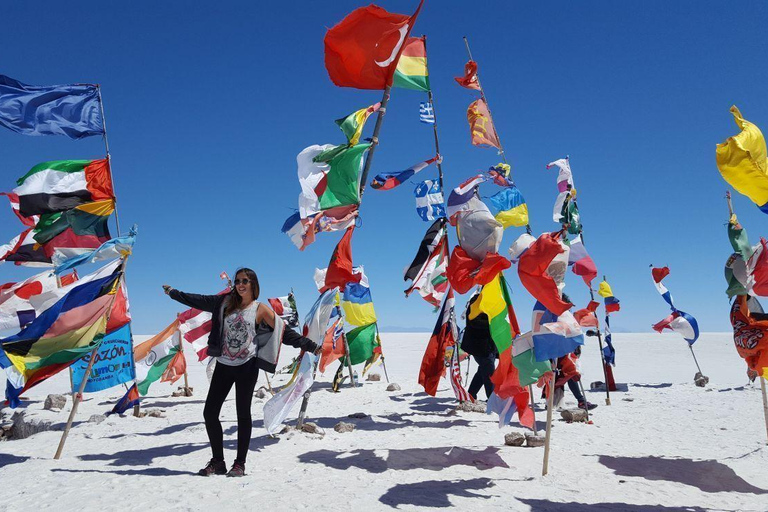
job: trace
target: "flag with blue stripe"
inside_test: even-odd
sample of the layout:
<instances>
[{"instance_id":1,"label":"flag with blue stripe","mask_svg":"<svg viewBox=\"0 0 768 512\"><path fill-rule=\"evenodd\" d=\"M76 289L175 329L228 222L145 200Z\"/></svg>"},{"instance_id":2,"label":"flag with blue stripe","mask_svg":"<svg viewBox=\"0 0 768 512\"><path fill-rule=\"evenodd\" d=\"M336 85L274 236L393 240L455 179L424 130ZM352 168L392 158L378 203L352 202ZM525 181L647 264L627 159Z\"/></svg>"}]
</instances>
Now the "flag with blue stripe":
<instances>
[{"instance_id":1,"label":"flag with blue stripe","mask_svg":"<svg viewBox=\"0 0 768 512\"><path fill-rule=\"evenodd\" d=\"M434 113L433 106L431 102L420 102L419 117L420 122L427 124L435 124L435 118Z\"/></svg>"}]
</instances>

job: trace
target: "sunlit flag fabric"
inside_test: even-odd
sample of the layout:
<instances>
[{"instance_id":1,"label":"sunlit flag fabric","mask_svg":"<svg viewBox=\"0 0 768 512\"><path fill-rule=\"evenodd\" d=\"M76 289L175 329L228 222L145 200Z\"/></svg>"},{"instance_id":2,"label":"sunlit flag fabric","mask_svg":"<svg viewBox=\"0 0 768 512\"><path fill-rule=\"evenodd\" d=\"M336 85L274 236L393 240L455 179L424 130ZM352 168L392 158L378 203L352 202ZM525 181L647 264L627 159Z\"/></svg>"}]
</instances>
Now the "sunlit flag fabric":
<instances>
[{"instance_id":1,"label":"sunlit flag fabric","mask_svg":"<svg viewBox=\"0 0 768 512\"><path fill-rule=\"evenodd\" d=\"M453 251L447 266L446 275L452 287L458 292L462 294L467 292L474 286L479 286L487 284L493 280L499 272L508 268L512 265L509 260L498 254L490 254L481 262L471 258L461 246L456 246Z\"/></svg>"},{"instance_id":2,"label":"sunlit flag fabric","mask_svg":"<svg viewBox=\"0 0 768 512\"><path fill-rule=\"evenodd\" d=\"M692 316L676 308L670 293L661 281L670 273L668 267L652 268L652 276L655 286L662 297L668 304L672 310L672 314L654 325L653 329L660 333L665 329L669 329L679 334L691 345L695 343L699 336L699 329L696 319Z\"/></svg>"},{"instance_id":3,"label":"sunlit flag fabric","mask_svg":"<svg viewBox=\"0 0 768 512\"><path fill-rule=\"evenodd\" d=\"M579 324L572 313L566 310L558 316L546 309L544 305L537 301L533 308L532 327L532 333L536 360L540 362L558 358L575 351L577 347L584 344L584 338Z\"/></svg>"},{"instance_id":4,"label":"sunlit flag fabric","mask_svg":"<svg viewBox=\"0 0 768 512\"><path fill-rule=\"evenodd\" d=\"M405 291L406 298L416 289L425 301L438 308L441 303L448 286L447 272L448 256L448 248L444 218L440 218L430 227L421 242L415 258L405 272L404 277L405 281L411 280L411 284Z\"/></svg>"},{"instance_id":5,"label":"sunlit flag fabric","mask_svg":"<svg viewBox=\"0 0 768 512\"><path fill-rule=\"evenodd\" d=\"M376 322L376 316L367 277L362 266L354 268L359 271L360 278L359 282L350 282L345 285L343 291L341 304L344 312L345 320L350 324L356 326L361 326L370 324Z\"/></svg>"},{"instance_id":6,"label":"sunlit flag fabric","mask_svg":"<svg viewBox=\"0 0 768 512\"><path fill-rule=\"evenodd\" d=\"M500 143L489 111L486 103L481 97L469 105L467 112L467 119L470 127L471 143L475 146L500 148Z\"/></svg>"},{"instance_id":7,"label":"sunlit flag fabric","mask_svg":"<svg viewBox=\"0 0 768 512\"><path fill-rule=\"evenodd\" d=\"M599 285L598 290L598 295L604 298L604 305L606 313L616 312L620 310L620 301L614 296L611 288L607 281L603 280Z\"/></svg>"},{"instance_id":8,"label":"sunlit flag fabric","mask_svg":"<svg viewBox=\"0 0 768 512\"><path fill-rule=\"evenodd\" d=\"M427 64L426 47L425 38L423 37L409 37L403 49L394 74L393 86L403 88L427 92L430 88Z\"/></svg>"},{"instance_id":9,"label":"sunlit flag fabric","mask_svg":"<svg viewBox=\"0 0 768 512\"><path fill-rule=\"evenodd\" d=\"M421 363L418 381L428 395L435 396L439 382L445 371L444 355L447 347L456 344L458 337L454 313L455 300L451 289L449 289L439 314L432 334L428 342L426 350Z\"/></svg>"},{"instance_id":10,"label":"sunlit flag fabric","mask_svg":"<svg viewBox=\"0 0 768 512\"><path fill-rule=\"evenodd\" d=\"M580 235L569 242L570 247L568 265L571 266L574 274L581 276L587 286L591 287L591 282L598 274L596 266L594 262L587 252Z\"/></svg>"},{"instance_id":11,"label":"sunlit flag fabric","mask_svg":"<svg viewBox=\"0 0 768 512\"><path fill-rule=\"evenodd\" d=\"M768 153L764 136L757 126L743 118L737 106L732 106L730 110L738 127L742 129L740 133L717 145L716 152L716 162L721 174L725 180L739 192L746 196L756 204L763 213L768 213Z\"/></svg>"},{"instance_id":12,"label":"sunlit flag fabric","mask_svg":"<svg viewBox=\"0 0 768 512\"><path fill-rule=\"evenodd\" d=\"M576 190L574 185L572 173L568 158L563 158L550 163L545 167L549 169L556 166L559 170L557 180L558 195L553 208L553 221L562 224L568 224L568 233L577 234L581 231L580 217L575 199L576 195Z\"/></svg>"},{"instance_id":13,"label":"sunlit flag fabric","mask_svg":"<svg viewBox=\"0 0 768 512\"><path fill-rule=\"evenodd\" d=\"M464 76L455 78L456 82L463 87L474 90L480 90L479 80L477 76L478 68L477 63L470 59L465 65Z\"/></svg>"},{"instance_id":14,"label":"sunlit flag fabric","mask_svg":"<svg viewBox=\"0 0 768 512\"><path fill-rule=\"evenodd\" d=\"M263 409L264 426L268 433L275 434L290 411L306 391L310 389L314 381L313 370L319 358L312 353L304 352L295 379L288 385L266 402ZM301 334L322 346L332 314L336 308L335 304L338 294L338 289L333 288L324 292L311 307L306 317Z\"/></svg>"},{"instance_id":15,"label":"sunlit flag fabric","mask_svg":"<svg viewBox=\"0 0 768 512\"><path fill-rule=\"evenodd\" d=\"M208 357L207 352L207 345L208 339L212 326L212 314L195 308L191 308L186 310L178 315L179 329L185 341L191 344L200 362ZM229 293L230 288L226 288L217 294L219 295Z\"/></svg>"},{"instance_id":16,"label":"sunlit flag fabric","mask_svg":"<svg viewBox=\"0 0 768 512\"><path fill-rule=\"evenodd\" d=\"M759 243L752 248L752 253L748 260L746 265L747 281L747 290L749 294L760 296L768 296L768 245L765 239L761 238Z\"/></svg>"},{"instance_id":17,"label":"sunlit flag fabric","mask_svg":"<svg viewBox=\"0 0 768 512\"><path fill-rule=\"evenodd\" d=\"M345 356L345 350L344 341L342 337L344 333L344 320L340 315L337 308L334 308L330 318L331 324L326 331L323 341L321 358L317 369L323 374L329 364Z\"/></svg>"},{"instance_id":18,"label":"sunlit flag fabric","mask_svg":"<svg viewBox=\"0 0 768 512\"><path fill-rule=\"evenodd\" d=\"M489 326L490 334L500 354L512 345L512 339L519 335L520 330L511 301L508 288L503 273L499 272L492 281L483 286L478 299L471 304L467 319L472 320L482 313L486 314L489 320Z\"/></svg>"},{"instance_id":19,"label":"sunlit flag fabric","mask_svg":"<svg viewBox=\"0 0 768 512\"><path fill-rule=\"evenodd\" d=\"M288 296L269 298L268 301L274 312L283 319L287 327L295 328L299 326L298 312L294 295L291 292Z\"/></svg>"},{"instance_id":20,"label":"sunlit flag fabric","mask_svg":"<svg viewBox=\"0 0 768 512\"><path fill-rule=\"evenodd\" d=\"M28 85L6 76L0 74L0 125L15 132L27 135L63 135L75 140L94 135L102 135L104 130L98 86L88 84L41 86Z\"/></svg>"},{"instance_id":21,"label":"sunlit flag fabric","mask_svg":"<svg viewBox=\"0 0 768 512\"><path fill-rule=\"evenodd\" d=\"M117 269L111 275L76 286L17 334L0 340L0 367L5 368L8 379L6 396L12 408L19 404L18 397L26 390L64 369L99 345L107 329L107 314L112 306L122 269Z\"/></svg>"},{"instance_id":22,"label":"sunlit flag fabric","mask_svg":"<svg viewBox=\"0 0 768 512\"><path fill-rule=\"evenodd\" d=\"M27 216L66 211L90 202L114 199L114 194L108 159L99 160L69 160L44 162L35 166L26 174L17 180L17 187L12 191L18 196L20 214Z\"/></svg>"},{"instance_id":23,"label":"sunlit flag fabric","mask_svg":"<svg viewBox=\"0 0 768 512\"><path fill-rule=\"evenodd\" d=\"M37 243L46 245L45 250L48 257L52 257L54 249L59 247L89 249L97 248L110 239L108 224L108 218L114 211L115 204L114 200L104 200L81 205L67 211L41 215L40 220L35 228L34 238Z\"/></svg>"},{"instance_id":24,"label":"sunlit flag fabric","mask_svg":"<svg viewBox=\"0 0 768 512\"><path fill-rule=\"evenodd\" d=\"M759 254L754 260L752 257L753 253L757 251L762 252L762 244L754 248L750 246L746 230L740 224L735 214L730 217L727 229L729 240L735 252L728 258L725 268L725 278L728 284L726 293L730 299L736 295L748 295L754 284L754 276L750 275L747 265L749 263L756 265L760 258Z\"/></svg>"},{"instance_id":25,"label":"sunlit flag fabric","mask_svg":"<svg viewBox=\"0 0 768 512\"><path fill-rule=\"evenodd\" d=\"M122 414L140 403L140 397L137 386L135 383L126 391L126 394L119 400L108 414Z\"/></svg>"},{"instance_id":26,"label":"sunlit flag fabric","mask_svg":"<svg viewBox=\"0 0 768 512\"><path fill-rule=\"evenodd\" d=\"M35 308L29 301L32 296L41 294L45 291L58 288L57 278L49 271L45 271L18 283L10 283L0 286L0 331L11 330L19 330L35 319L37 315Z\"/></svg>"},{"instance_id":27,"label":"sunlit flag fabric","mask_svg":"<svg viewBox=\"0 0 768 512\"><path fill-rule=\"evenodd\" d=\"M482 201L475 197L478 186L486 180L486 176L479 174L466 180L458 186L453 189L449 195L447 203L447 215L451 221L451 225L455 225L455 214L462 211L467 211L475 209L487 208Z\"/></svg>"},{"instance_id":28,"label":"sunlit flag fabric","mask_svg":"<svg viewBox=\"0 0 768 512\"><path fill-rule=\"evenodd\" d=\"M434 220L440 217L445 217L446 213L444 203L444 197L438 180L425 180L417 185L414 190L414 194L416 201L416 210L421 219L426 222Z\"/></svg>"},{"instance_id":29,"label":"sunlit flag fabric","mask_svg":"<svg viewBox=\"0 0 768 512\"><path fill-rule=\"evenodd\" d=\"M573 316L581 327L598 327L599 324L595 313L600 303L595 301L590 301L586 307L578 310L573 313Z\"/></svg>"},{"instance_id":30,"label":"sunlit flag fabric","mask_svg":"<svg viewBox=\"0 0 768 512\"><path fill-rule=\"evenodd\" d=\"M338 86L362 89L383 89L392 83L394 73L404 45L423 4L422 0L412 16L386 12L383 8L373 5L359 8L353 11L327 32L324 39L325 53L325 65L332 82Z\"/></svg>"},{"instance_id":31,"label":"sunlit flag fabric","mask_svg":"<svg viewBox=\"0 0 768 512\"><path fill-rule=\"evenodd\" d=\"M564 250L556 234L544 233L519 257L518 268L518 274L522 284L530 294L540 302L550 311L556 315L561 315L574 305L562 299L558 284L549 272L552 263Z\"/></svg>"},{"instance_id":32,"label":"sunlit flag fabric","mask_svg":"<svg viewBox=\"0 0 768 512\"><path fill-rule=\"evenodd\" d=\"M378 111L380 107L381 103L377 103L366 108L360 109L353 113L345 117L336 120L335 122L340 128L347 138L349 145L353 146L358 144L365 124L370 115Z\"/></svg>"},{"instance_id":33,"label":"sunlit flag fabric","mask_svg":"<svg viewBox=\"0 0 768 512\"><path fill-rule=\"evenodd\" d=\"M435 124L435 118L433 104L430 102L420 102L419 113L419 119L421 123L428 124Z\"/></svg>"},{"instance_id":34,"label":"sunlit flag fabric","mask_svg":"<svg viewBox=\"0 0 768 512\"><path fill-rule=\"evenodd\" d=\"M518 227L526 226L529 221L528 207L522 195L517 187L512 184L491 196L489 200L497 212L493 217L506 228L513 226Z\"/></svg>"},{"instance_id":35,"label":"sunlit flag fabric","mask_svg":"<svg viewBox=\"0 0 768 512\"><path fill-rule=\"evenodd\" d=\"M83 264L129 256L132 252L135 243L137 232L137 227L135 224L129 231L128 235L111 239L104 243L98 248L94 250L86 250L84 253L81 249L55 248L52 258L52 262L55 267L55 273L60 274L67 270Z\"/></svg>"},{"instance_id":36,"label":"sunlit flag fabric","mask_svg":"<svg viewBox=\"0 0 768 512\"><path fill-rule=\"evenodd\" d=\"M352 249L351 244L354 227L349 227L335 248L328 265L324 281L324 287L320 290L323 292L329 289L334 288L343 289L347 283L359 283L363 275L353 272L352 263Z\"/></svg>"},{"instance_id":37,"label":"sunlit flag fabric","mask_svg":"<svg viewBox=\"0 0 768 512\"><path fill-rule=\"evenodd\" d=\"M326 232L344 230L354 225L359 213L358 205L350 205L331 208L301 219L300 212L296 212L285 221L281 231L289 236L294 245L302 251L316 240L316 235L321 232Z\"/></svg>"},{"instance_id":38,"label":"sunlit flag fabric","mask_svg":"<svg viewBox=\"0 0 768 512\"><path fill-rule=\"evenodd\" d=\"M173 382L180 377L173 364L176 355L180 353L181 341L178 318L162 331L151 338L134 347L134 358L136 366L136 379L140 395L146 395L151 384L159 380Z\"/></svg>"},{"instance_id":39,"label":"sunlit flag fabric","mask_svg":"<svg viewBox=\"0 0 768 512\"><path fill-rule=\"evenodd\" d=\"M350 361L352 365L363 363L372 357L374 353L374 349L376 345L377 327L375 323L371 323L373 324L357 327L346 333L346 336L349 347Z\"/></svg>"},{"instance_id":40,"label":"sunlit flag fabric","mask_svg":"<svg viewBox=\"0 0 768 512\"><path fill-rule=\"evenodd\" d=\"M758 320L753 317L754 313L762 313L762 308L755 298L740 295L736 297L731 308L730 317L733 329L733 338L738 353L745 361L750 371L756 372L758 376L768 379L768 320Z\"/></svg>"},{"instance_id":41,"label":"sunlit flag fabric","mask_svg":"<svg viewBox=\"0 0 768 512\"><path fill-rule=\"evenodd\" d=\"M389 190L394 188L408 180L431 164L440 160L437 156L414 165L403 171L392 173L381 173L375 176L371 183L371 188L379 190Z\"/></svg>"},{"instance_id":42,"label":"sunlit flag fabric","mask_svg":"<svg viewBox=\"0 0 768 512\"><path fill-rule=\"evenodd\" d=\"M87 393L97 392L135 380L135 371L132 353L132 336L130 322L126 324L112 332L108 332L103 339L96 354L95 360L83 391ZM72 385L73 392L78 390L83 379L90 360L90 353L72 365L71 369Z\"/></svg>"},{"instance_id":43,"label":"sunlit flag fabric","mask_svg":"<svg viewBox=\"0 0 768 512\"><path fill-rule=\"evenodd\" d=\"M460 358L458 345L454 345L451 347L447 347L446 352L450 353L449 372L449 378L454 394L459 402L475 402L475 400L467 391L462 383L460 363L459 358Z\"/></svg>"}]
</instances>

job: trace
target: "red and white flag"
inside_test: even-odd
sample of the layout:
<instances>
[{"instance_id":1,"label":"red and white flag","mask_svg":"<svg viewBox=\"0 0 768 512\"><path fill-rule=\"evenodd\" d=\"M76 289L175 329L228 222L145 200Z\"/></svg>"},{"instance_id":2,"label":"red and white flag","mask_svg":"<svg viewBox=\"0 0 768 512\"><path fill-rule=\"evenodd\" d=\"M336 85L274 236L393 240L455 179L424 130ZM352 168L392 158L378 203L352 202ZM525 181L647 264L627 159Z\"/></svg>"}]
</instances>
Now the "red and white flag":
<instances>
[{"instance_id":1,"label":"red and white flag","mask_svg":"<svg viewBox=\"0 0 768 512\"><path fill-rule=\"evenodd\" d=\"M473 397L469 394L463 386L462 382L460 365L459 364L459 348L457 344L452 347L452 353L450 361L449 378L455 395L458 401L461 402L469 401L474 403L475 401Z\"/></svg>"}]
</instances>

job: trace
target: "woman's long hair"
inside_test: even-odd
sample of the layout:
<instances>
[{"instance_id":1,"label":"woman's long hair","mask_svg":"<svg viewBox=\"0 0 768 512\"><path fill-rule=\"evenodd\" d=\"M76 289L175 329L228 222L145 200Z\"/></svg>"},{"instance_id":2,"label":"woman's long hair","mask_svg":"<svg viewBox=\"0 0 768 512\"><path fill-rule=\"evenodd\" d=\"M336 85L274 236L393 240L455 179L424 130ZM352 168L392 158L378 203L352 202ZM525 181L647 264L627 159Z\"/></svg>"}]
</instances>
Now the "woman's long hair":
<instances>
[{"instance_id":1,"label":"woman's long hair","mask_svg":"<svg viewBox=\"0 0 768 512\"><path fill-rule=\"evenodd\" d=\"M253 295L254 300L258 299L260 292L259 282L256 274L251 268L239 268L235 273L235 280L239 274L245 274L249 281ZM237 310L241 309L242 298L241 298L234 285L233 285L232 289L228 295L226 308L225 309L225 317Z\"/></svg>"}]
</instances>

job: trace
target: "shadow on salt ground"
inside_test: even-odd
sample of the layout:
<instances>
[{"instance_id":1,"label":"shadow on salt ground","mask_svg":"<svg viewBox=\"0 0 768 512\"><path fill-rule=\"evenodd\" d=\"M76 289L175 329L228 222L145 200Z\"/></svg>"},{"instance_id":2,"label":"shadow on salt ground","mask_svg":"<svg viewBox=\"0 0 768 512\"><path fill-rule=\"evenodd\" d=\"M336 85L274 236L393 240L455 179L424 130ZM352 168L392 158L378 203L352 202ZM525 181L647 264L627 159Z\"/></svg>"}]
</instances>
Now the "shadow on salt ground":
<instances>
[{"instance_id":1,"label":"shadow on salt ground","mask_svg":"<svg viewBox=\"0 0 768 512\"><path fill-rule=\"evenodd\" d=\"M655 511L664 512L704 512L708 509L697 507L666 507L659 505L636 505L624 503L597 503L591 504L571 502L555 502L546 500L515 498L520 502L530 506L530 512L562 512L605 511L612 512L616 511L629 512L651 512Z\"/></svg>"},{"instance_id":2,"label":"shadow on salt ground","mask_svg":"<svg viewBox=\"0 0 768 512\"><path fill-rule=\"evenodd\" d=\"M203 424L202 420L198 422L194 422L172 425L155 431L143 433L123 433L105 437L104 439L117 439L130 436L143 436L152 437L177 433L191 427Z\"/></svg>"},{"instance_id":3,"label":"shadow on salt ground","mask_svg":"<svg viewBox=\"0 0 768 512\"><path fill-rule=\"evenodd\" d=\"M23 456L19 456L8 454L0 454L0 468L13 464L22 463L29 459L29 457Z\"/></svg>"},{"instance_id":4,"label":"shadow on salt ground","mask_svg":"<svg viewBox=\"0 0 768 512\"><path fill-rule=\"evenodd\" d=\"M610 391L611 393L618 392L629 392L629 384L625 383L616 383L616 389ZM604 394L606 392L604 385L594 389L591 388L584 390L591 393L600 393ZM585 386L586 388L586 383Z\"/></svg>"},{"instance_id":5,"label":"shadow on salt ground","mask_svg":"<svg viewBox=\"0 0 768 512\"><path fill-rule=\"evenodd\" d=\"M481 470L485 470L493 468L509 468L508 464L498 455L499 447L488 447L482 450L476 450L458 447L439 447L435 448L420 448L385 450L375 450L363 449L347 451L317 450L298 455L299 462L321 464L335 469L344 470L354 467L362 469L372 473L382 473L388 470L402 470L423 469L435 471L440 471L451 466L471 466ZM388 453L386 458L376 455L376 451Z\"/></svg>"},{"instance_id":6,"label":"shadow on salt ground","mask_svg":"<svg viewBox=\"0 0 768 512\"><path fill-rule=\"evenodd\" d=\"M52 472L75 473L87 473L110 474L129 476L184 476L197 475L197 472L191 471L182 471L159 467L154 467L152 468L140 469L118 470L107 471L103 470L75 469L56 468L51 470Z\"/></svg>"},{"instance_id":7,"label":"shadow on salt ground","mask_svg":"<svg viewBox=\"0 0 768 512\"><path fill-rule=\"evenodd\" d=\"M171 401L147 402L142 401L141 406L143 408L149 408L153 407L162 408L168 408L183 405L195 405L204 404L206 400L182 400L178 401ZM200 414L202 415L202 409Z\"/></svg>"},{"instance_id":8,"label":"shadow on salt ground","mask_svg":"<svg viewBox=\"0 0 768 512\"><path fill-rule=\"evenodd\" d=\"M156 458L175 456L184 456L202 450L209 450L210 446L208 442L203 443L173 444L163 446L121 451L109 454L87 454L79 456L80 461L112 461L107 465L114 466L151 466ZM249 450L258 452L268 446L279 442L279 438L271 438L267 436L252 438ZM236 450L238 442L234 439L225 439L224 446L226 450Z\"/></svg>"},{"instance_id":9,"label":"shadow on salt ground","mask_svg":"<svg viewBox=\"0 0 768 512\"><path fill-rule=\"evenodd\" d=\"M632 387L646 388L657 389L668 388L672 386L674 384L670 383L650 384L638 384L634 383L636 384L632 384Z\"/></svg>"},{"instance_id":10,"label":"shadow on salt ground","mask_svg":"<svg viewBox=\"0 0 768 512\"><path fill-rule=\"evenodd\" d=\"M421 412L441 413L445 413L455 409L457 402L455 398L438 398L427 396L427 397L418 399L411 402L410 409Z\"/></svg>"},{"instance_id":11,"label":"shadow on salt ground","mask_svg":"<svg viewBox=\"0 0 768 512\"><path fill-rule=\"evenodd\" d=\"M458 419L432 422L430 421L415 421L410 419L404 418L407 414L392 414L388 415L358 419L321 417L322 418L308 418L308 420L315 423L322 428L327 429L331 429L340 421L350 422L354 424L356 430L365 431L384 432L408 427L425 428L445 428L466 427L473 426L470 421L463 419ZM377 421L378 417L388 421Z\"/></svg>"},{"instance_id":12,"label":"shadow on salt ground","mask_svg":"<svg viewBox=\"0 0 768 512\"><path fill-rule=\"evenodd\" d=\"M733 469L726 465L714 460L695 461L691 459L677 458L673 459L657 457L619 457L600 455L599 462L613 471L620 476L636 476L651 480L661 480L679 483L696 487L705 492L734 492L760 494L767 494L768 490L763 489L753 486L737 475Z\"/></svg>"},{"instance_id":13,"label":"shadow on salt ground","mask_svg":"<svg viewBox=\"0 0 768 512\"><path fill-rule=\"evenodd\" d=\"M489 499L495 496L488 496L473 492L495 486L493 481L488 478L477 478L468 480L452 481L426 481L409 484L399 484L392 487L383 495L379 498L380 502L396 509L401 505L411 505L426 508L445 508L453 506L449 498L450 496Z\"/></svg>"},{"instance_id":14,"label":"shadow on salt ground","mask_svg":"<svg viewBox=\"0 0 768 512\"><path fill-rule=\"evenodd\" d=\"M721 392L740 391L744 391L748 388L745 386L738 386L740 387L730 388L719 389L716 391Z\"/></svg>"}]
</instances>

